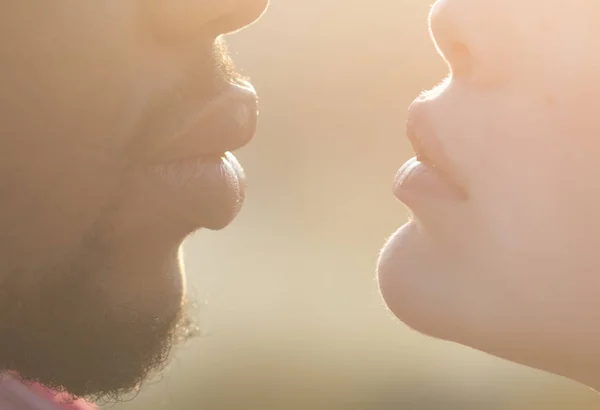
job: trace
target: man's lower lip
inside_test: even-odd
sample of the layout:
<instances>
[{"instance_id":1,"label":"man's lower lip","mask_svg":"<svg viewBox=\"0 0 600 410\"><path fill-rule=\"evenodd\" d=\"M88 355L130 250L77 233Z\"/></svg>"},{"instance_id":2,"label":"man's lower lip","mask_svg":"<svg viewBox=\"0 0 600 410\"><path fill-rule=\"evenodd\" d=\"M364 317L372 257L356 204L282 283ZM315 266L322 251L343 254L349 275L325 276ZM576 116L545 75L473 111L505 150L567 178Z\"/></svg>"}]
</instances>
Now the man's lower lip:
<instances>
[{"instance_id":1,"label":"man's lower lip","mask_svg":"<svg viewBox=\"0 0 600 410\"><path fill-rule=\"evenodd\" d=\"M446 200L463 201L467 199L467 194L463 189L451 182L433 167L421 162L414 156L402 166L397 173L395 178L393 191L395 196L409 207L414 206L423 201L438 200Z\"/></svg>"},{"instance_id":2,"label":"man's lower lip","mask_svg":"<svg viewBox=\"0 0 600 410\"><path fill-rule=\"evenodd\" d=\"M158 193L174 215L194 225L193 228L221 229L227 225L233 220L240 210L245 197L245 174L240 164L233 154L226 152L220 156L216 155L155 165L150 168L151 177L155 179Z\"/></svg>"}]
</instances>

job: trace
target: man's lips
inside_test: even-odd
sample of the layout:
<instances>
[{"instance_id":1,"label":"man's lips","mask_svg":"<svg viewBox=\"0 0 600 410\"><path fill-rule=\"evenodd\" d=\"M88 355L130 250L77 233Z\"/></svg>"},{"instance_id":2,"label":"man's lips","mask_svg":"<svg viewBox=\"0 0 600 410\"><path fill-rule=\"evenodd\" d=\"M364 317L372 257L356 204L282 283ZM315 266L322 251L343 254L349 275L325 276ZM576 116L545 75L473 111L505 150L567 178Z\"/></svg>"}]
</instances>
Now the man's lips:
<instances>
[{"instance_id":1,"label":"man's lips","mask_svg":"<svg viewBox=\"0 0 600 410\"><path fill-rule=\"evenodd\" d=\"M182 220L193 229L200 227L212 229L220 229L226 226L238 215L245 198L245 175L242 167L235 156L228 151L220 156L209 156L161 164L151 167L150 172L152 178L156 179L158 191L167 207L173 213L175 217Z\"/></svg>"},{"instance_id":2,"label":"man's lips","mask_svg":"<svg viewBox=\"0 0 600 410\"><path fill-rule=\"evenodd\" d=\"M207 103L199 110L197 106L186 107L182 110L191 112L187 115L182 117L174 132L162 139L152 147L147 157L151 163L161 163L209 155L217 155L240 148L249 142L254 135L256 129L258 108L256 92L250 83L236 84L232 83L227 85L224 91Z\"/></svg>"},{"instance_id":3,"label":"man's lips","mask_svg":"<svg viewBox=\"0 0 600 410\"><path fill-rule=\"evenodd\" d=\"M251 85L230 84L225 91L203 107L197 115L187 119L178 133L161 141L152 152L146 165L147 173L155 182L156 192L167 206L168 210L184 221L194 229L201 227L212 229L220 229L229 224L238 213L245 198L245 176L242 168L237 159L229 151L242 147L249 142L255 133L257 122L257 96Z\"/></svg>"}]
</instances>

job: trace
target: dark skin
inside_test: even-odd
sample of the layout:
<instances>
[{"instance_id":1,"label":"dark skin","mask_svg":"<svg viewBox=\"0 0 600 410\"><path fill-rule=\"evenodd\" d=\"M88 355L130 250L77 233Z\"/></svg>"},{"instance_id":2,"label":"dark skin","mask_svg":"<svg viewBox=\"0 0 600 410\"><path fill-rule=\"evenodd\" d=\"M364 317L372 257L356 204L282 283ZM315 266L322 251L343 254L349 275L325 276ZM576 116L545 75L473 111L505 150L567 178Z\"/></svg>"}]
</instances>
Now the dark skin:
<instances>
[{"instance_id":1,"label":"dark skin","mask_svg":"<svg viewBox=\"0 0 600 410\"><path fill-rule=\"evenodd\" d=\"M185 283L178 250L186 236L202 227L221 228L228 224L238 211L243 195L236 191L235 210L221 215L200 216L193 220L175 211L149 178L137 155L158 137L144 133L150 123L168 131L168 116L179 101L188 99L201 108L216 97L225 84L239 82L219 35L243 28L257 19L266 7L267 0L108 0L100 2L90 0L16 1L1 0L0 5L0 60L4 63L0 75L0 133L3 142L0 157L0 288L0 369L18 372L22 378L79 396L115 399L139 387L146 378L162 368L173 345L189 336L194 328L186 314ZM220 197L219 184L208 179L202 186L206 194L206 209Z\"/></svg>"}]
</instances>

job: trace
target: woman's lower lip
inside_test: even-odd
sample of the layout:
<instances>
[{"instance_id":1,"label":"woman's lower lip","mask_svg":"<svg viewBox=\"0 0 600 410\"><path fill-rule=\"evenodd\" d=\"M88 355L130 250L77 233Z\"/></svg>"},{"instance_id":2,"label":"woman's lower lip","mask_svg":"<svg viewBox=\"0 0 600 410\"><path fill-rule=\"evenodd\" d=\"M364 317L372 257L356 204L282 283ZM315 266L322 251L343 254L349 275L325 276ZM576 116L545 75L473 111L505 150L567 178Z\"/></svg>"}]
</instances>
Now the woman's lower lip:
<instances>
[{"instance_id":1,"label":"woman's lower lip","mask_svg":"<svg viewBox=\"0 0 600 410\"><path fill-rule=\"evenodd\" d=\"M245 175L242 167L233 154L227 152L220 155L210 156L155 165L150 168L150 176L156 180L160 197L177 216L186 220L196 228L221 229L230 223L240 211L245 197Z\"/></svg>"},{"instance_id":2,"label":"woman's lower lip","mask_svg":"<svg viewBox=\"0 0 600 410\"><path fill-rule=\"evenodd\" d=\"M414 156L402 166L397 173L395 178L393 191L395 196L409 207L416 205L420 202L430 200L458 200L463 201L467 199L467 194L463 189L451 182L433 167L420 161Z\"/></svg>"}]
</instances>

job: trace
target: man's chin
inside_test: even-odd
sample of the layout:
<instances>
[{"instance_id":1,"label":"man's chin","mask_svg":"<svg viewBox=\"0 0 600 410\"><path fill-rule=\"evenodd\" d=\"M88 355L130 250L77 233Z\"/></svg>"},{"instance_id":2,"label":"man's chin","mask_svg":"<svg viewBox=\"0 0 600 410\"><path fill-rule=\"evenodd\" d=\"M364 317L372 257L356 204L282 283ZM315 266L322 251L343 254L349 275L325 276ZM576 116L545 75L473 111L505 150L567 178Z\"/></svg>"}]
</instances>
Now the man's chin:
<instances>
[{"instance_id":1,"label":"man's chin","mask_svg":"<svg viewBox=\"0 0 600 410\"><path fill-rule=\"evenodd\" d=\"M65 319L70 322L57 323L47 316L41 321L30 323L28 328L4 338L3 348L0 359L3 368L16 372L24 382L35 382L57 391L64 391L75 397L81 397L96 401L102 399L117 401L125 395L138 390L142 383L165 367L171 349L192 334L190 324L184 317L170 318L142 318L132 312L116 322L112 319L107 319L105 323L81 322L74 316Z\"/></svg>"},{"instance_id":2,"label":"man's chin","mask_svg":"<svg viewBox=\"0 0 600 410\"><path fill-rule=\"evenodd\" d=\"M173 284L180 275L179 270L173 270L169 273L147 270L144 283L142 274L135 280L136 272L125 276L123 271L81 269L70 273L63 270L49 274L35 284L26 283L16 275L2 284L0 299L0 338L2 345L0 352L0 370L17 372L24 381L39 383L51 389L92 400L105 399L116 402L124 395L137 390L143 382L164 368L174 346L193 335L195 328L191 322L178 285Z\"/></svg>"}]
</instances>

